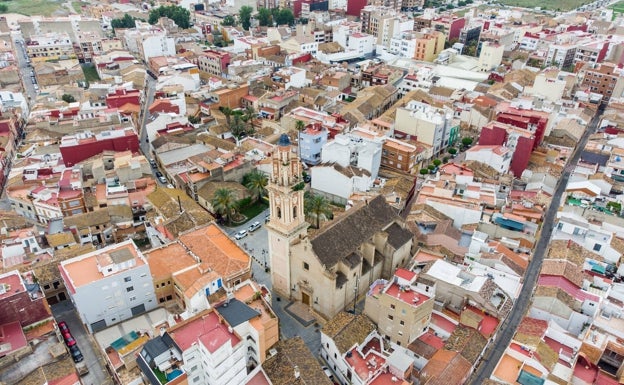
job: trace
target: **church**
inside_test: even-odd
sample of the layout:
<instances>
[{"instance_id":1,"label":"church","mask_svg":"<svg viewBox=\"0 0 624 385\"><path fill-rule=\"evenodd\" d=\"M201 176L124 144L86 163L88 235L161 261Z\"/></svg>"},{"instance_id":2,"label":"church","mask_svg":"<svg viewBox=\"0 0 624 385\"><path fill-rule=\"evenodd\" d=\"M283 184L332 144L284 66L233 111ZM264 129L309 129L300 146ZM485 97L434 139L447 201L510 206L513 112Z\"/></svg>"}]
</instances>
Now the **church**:
<instances>
[{"instance_id":1,"label":"church","mask_svg":"<svg viewBox=\"0 0 624 385\"><path fill-rule=\"evenodd\" d=\"M302 180L302 166L296 153L292 152L289 139L286 135L282 135L272 156L272 173L267 187L270 201L270 219L267 225L272 287L275 294L310 306L312 311L329 319L347 307L352 306L355 297L364 294L373 282L380 278L390 278L396 268L405 264L411 256L413 235L405 226L404 222L393 207L388 204L382 195L365 202L360 202L337 217L313 237L308 234L304 213L304 191L292 188Z\"/></svg>"}]
</instances>

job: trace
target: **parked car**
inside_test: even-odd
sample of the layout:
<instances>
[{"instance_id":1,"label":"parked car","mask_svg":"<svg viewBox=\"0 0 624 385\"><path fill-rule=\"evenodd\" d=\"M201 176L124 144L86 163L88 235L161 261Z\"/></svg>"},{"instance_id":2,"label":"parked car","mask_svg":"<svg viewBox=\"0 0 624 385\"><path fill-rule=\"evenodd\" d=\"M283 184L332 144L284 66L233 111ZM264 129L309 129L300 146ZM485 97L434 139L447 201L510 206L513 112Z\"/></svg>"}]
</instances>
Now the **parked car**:
<instances>
[{"instance_id":1,"label":"parked car","mask_svg":"<svg viewBox=\"0 0 624 385\"><path fill-rule=\"evenodd\" d=\"M74 345L70 347L70 353L75 363L83 362L84 358L80 350L77 345Z\"/></svg>"},{"instance_id":2,"label":"parked car","mask_svg":"<svg viewBox=\"0 0 624 385\"><path fill-rule=\"evenodd\" d=\"M266 213L265 219L265 223L268 223L270 220L270 213L268 213L267 215Z\"/></svg>"},{"instance_id":3,"label":"parked car","mask_svg":"<svg viewBox=\"0 0 624 385\"><path fill-rule=\"evenodd\" d=\"M71 334L66 335L68 336L64 336L64 338L65 342L68 347L71 347L76 345L76 341Z\"/></svg>"},{"instance_id":4,"label":"parked car","mask_svg":"<svg viewBox=\"0 0 624 385\"><path fill-rule=\"evenodd\" d=\"M151 167L156 168L157 168L157 165L155 160L154 159L150 159L149 162L151 166Z\"/></svg>"},{"instance_id":5,"label":"parked car","mask_svg":"<svg viewBox=\"0 0 624 385\"><path fill-rule=\"evenodd\" d=\"M259 221L255 221L257 222L252 223L248 229L249 232L253 232L260 228L261 227L261 223Z\"/></svg>"},{"instance_id":6,"label":"parked car","mask_svg":"<svg viewBox=\"0 0 624 385\"><path fill-rule=\"evenodd\" d=\"M62 334L66 333L70 333L70 330L65 321L62 321L58 323L59 330L60 330Z\"/></svg>"},{"instance_id":7,"label":"parked car","mask_svg":"<svg viewBox=\"0 0 624 385\"><path fill-rule=\"evenodd\" d=\"M247 236L248 235L248 231L246 230L241 230L237 232L234 237L235 237L235 239L239 240Z\"/></svg>"}]
</instances>

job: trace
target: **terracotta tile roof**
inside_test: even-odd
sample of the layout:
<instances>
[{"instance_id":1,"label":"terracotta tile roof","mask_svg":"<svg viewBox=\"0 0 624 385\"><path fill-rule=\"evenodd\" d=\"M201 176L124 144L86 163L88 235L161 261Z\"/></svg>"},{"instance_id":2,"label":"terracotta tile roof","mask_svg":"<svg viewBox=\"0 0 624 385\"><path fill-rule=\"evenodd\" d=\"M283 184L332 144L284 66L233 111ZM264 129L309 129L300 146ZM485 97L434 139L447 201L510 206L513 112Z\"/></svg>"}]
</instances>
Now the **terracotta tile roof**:
<instances>
[{"instance_id":1,"label":"terracotta tile roof","mask_svg":"<svg viewBox=\"0 0 624 385\"><path fill-rule=\"evenodd\" d=\"M173 276L179 287L184 293L185 297L190 299L198 292L220 277L220 275L205 266L201 269L199 265L195 267L176 274Z\"/></svg>"},{"instance_id":2,"label":"terracotta tile roof","mask_svg":"<svg viewBox=\"0 0 624 385\"><path fill-rule=\"evenodd\" d=\"M273 385L332 385L332 383L324 373L317 360L309 350L301 337L294 337L294 338L279 341L274 347L278 353L274 356L268 358L262 365L265 372ZM296 367L299 373L299 379L294 377Z\"/></svg>"},{"instance_id":3,"label":"terracotta tile roof","mask_svg":"<svg viewBox=\"0 0 624 385\"><path fill-rule=\"evenodd\" d=\"M557 287L537 286L535 292L534 297L549 297L557 299L567 306L573 310L580 309L580 307L574 297L568 293Z\"/></svg>"},{"instance_id":4,"label":"terracotta tile roof","mask_svg":"<svg viewBox=\"0 0 624 385\"><path fill-rule=\"evenodd\" d=\"M76 226L79 230L90 226L103 225L110 224L110 216L107 210L96 210L96 211L75 215L68 217L63 217L63 222L65 226L70 227Z\"/></svg>"},{"instance_id":5,"label":"terracotta tile roof","mask_svg":"<svg viewBox=\"0 0 624 385\"><path fill-rule=\"evenodd\" d=\"M475 329L460 324L454 330L446 342L444 349L458 352L467 360L472 364L474 364L482 352L488 340Z\"/></svg>"},{"instance_id":6,"label":"terracotta tile roof","mask_svg":"<svg viewBox=\"0 0 624 385\"><path fill-rule=\"evenodd\" d=\"M429 360L420 373L420 377L421 383L429 385L463 385L469 376L472 365L459 353L441 349Z\"/></svg>"},{"instance_id":7,"label":"terracotta tile roof","mask_svg":"<svg viewBox=\"0 0 624 385\"><path fill-rule=\"evenodd\" d=\"M73 374L76 375L76 370L72 359L68 356L60 360L46 364L36 369L16 383L14 385L39 385L62 379Z\"/></svg>"},{"instance_id":8,"label":"terracotta tile roof","mask_svg":"<svg viewBox=\"0 0 624 385\"><path fill-rule=\"evenodd\" d=\"M219 138L211 135L198 135L196 140L208 145L212 145L213 147L222 149L228 151L232 151L236 148L236 144L224 139Z\"/></svg>"},{"instance_id":9,"label":"terracotta tile roof","mask_svg":"<svg viewBox=\"0 0 624 385\"><path fill-rule=\"evenodd\" d=\"M517 333L521 333L526 335L535 336L541 338L544 334L548 327L548 322L544 320L537 319L529 317L524 317L517 329Z\"/></svg>"},{"instance_id":10,"label":"terracotta tile roof","mask_svg":"<svg viewBox=\"0 0 624 385\"><path fill-rule=\"evenodd\" d=\"M583 342L579 350L579 354L584 355L588 360L594 364L597 364L599 359L601 358L603 352L601 348L595 347L584 342Z\"/></svg>"},{"instance_id":11,"label":"terracotta tile roof","mask_svg":"<svg viewBox=\"0 0 624 385\"><path fill-rule=\"evenodd\" d=\"M544 260L551 259L560 259L567 260L578 266L583 266L585 259L583 256L583 247L572 241L560 240L554 240L550 242L550 247L546 256Z\"/></svg>"},{"instance_id":12,"label":"terracotta tile roof","mask_svg":"<svg viewBox=\"0 0 624 385\"><path fill-rule=\"evenodd\" d=\"M46 234L46 239L48 243L51 247L55 247L72 244L76 242L72 233L68 231L60 233L52 234Z\"/></svg>"},{"instance_id":13,"label":"terracotta tile roof","mask_svg":"<svg viewBox=\"0 0 624 385\"><path fill-rule=\"evenodd\" d=\"M205 183L197 192L197 195L202 198L210 202L214 196L215 192L219 189L223 188L227 189L231 191L235 194L237 200L239 200L247 197L249 194L248 190L241 184L237 182L211 182L213 181Z\"/></svg>"},{"instance_id":14,"label":"terracotta tile roof","mask_svg":"<svg viewBox=\"0 0 624 385\"><path fill-rule=\"evenodd\" d=\"M369 334L376 329L374 323L366 316L362 314L355 315L344 312L339 312L334 318L324 325L322 331L328 336L333 339L340 353L344 354L356 344L361 344Z\"/></svg>"},{"instance_id":15,"label":"terracotta tile roof","mask_svg":"<svg viewBox=\"0 0 624 385\"><path fill-rule=\"evenodd\" d=\"M387 226L398 217L396 212L386 201L382 195L376 197L367 204L364 204L346 211L342 216L334 219L334 223L320 231L311 241L314 252L318 257L322 264L329 268L353 253L364 242L370 239L373 235ZM351 234L346 238L344 234Z\"/></svg>"},{"instance_id":16,"label":"terracotta tile roof","mask_svg":"<svg viewBox=\"0 0 624 385\"><path fill-rule=\"evenodd\" d=\"M198 204L181 190L175 189L159 188L147 197L157 210L165 219L164 227L175 237L180 233L193 229L211 222L214 218ZM180 213L180 204L182 207L182 213Z\"/></svg>"},{"instance_id":17,"label":"terracotta tile roof","mask_svg":"<svg viewBox=\"0 0 624 385\"><path fill-rule=\"evenodd\" d=\"M432 346L432 344L428 343L428 339L432 337L440 338L429 332L411 342L407 348L411 351L420 356L428 360L439 350L436 346Z\"/></svg>"},{"instance_id":18,"label":"terracotta tile roof","mask_svg":"<svg viewBox=\"0 0 624 385\"><path fill-rule=\"evenodd\" d=\"M543 341L540 341L535 352L535 354L540 363L546 367L550 371L553 369L559 358L559 354L555 351Z\"/></svg>"},{"instance_id":19,"label":"terracotta tile roof","mask_svg":"<svg viewBox=\"0 0 624 385\"><path fill-rule=\"evenodd\" d=\"M154 280L158 280L169 277L174 273L197 264L193 257L187 253L185 248L180 244L176 242L172 242L162 247L150 250L144 254L147 259L151 274Z\"/></svg>"},{"instance_id":20,"label":"terracotta tile roof","mask_svg":"<svg viewBox=\"0 0 624 385\"><path fill-rule=\"evenodd\" d=\"M576 265L569 261L565 260L553 260L547 259L543 261L541 270L539 275L549 275L562 276L566 278L571 282L577 286L582 288L583 278L583 272L582 268Z\"/></svg>"},{"instance_id":21,"label":"terracotta tile roof","mask_svg":"<svg viewBox=\"0 0 624 385\"><path fill-rule=\"evenodd\" d=\"M209 225L180 235L179 240L191 253L198 257L201 262L206 264L217 273L226 280L231 276L241 274L250 269L251 261L250 257L231 239L227 235L224 231L214 224Z\"/></svg>"}]
</instances>

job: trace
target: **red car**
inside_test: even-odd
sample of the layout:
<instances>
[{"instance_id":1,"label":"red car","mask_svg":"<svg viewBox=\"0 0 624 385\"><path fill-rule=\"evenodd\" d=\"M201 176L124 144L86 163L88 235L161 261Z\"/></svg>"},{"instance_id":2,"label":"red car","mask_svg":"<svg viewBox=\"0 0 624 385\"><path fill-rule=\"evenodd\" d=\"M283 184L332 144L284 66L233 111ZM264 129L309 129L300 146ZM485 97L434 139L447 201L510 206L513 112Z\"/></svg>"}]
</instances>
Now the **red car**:
<instances>
[{"instance_id":1,"label":"red car","mask_svg":"<svg viewBox=\"0 0 624 385\"><path fill-rule=\"evenodd\" d=\"M72 346L76 345L76 340L70 335L72 334L67 334L69 335L64 336L65 342L68 347L72 347Z\"/></svg>"},{"instance_id":2,"label":"red car","mask_svg":"<svg viewBox=\"0 0 624 385\"><path fill-rule=\"evenodd\" d=\"M70 332L69 328L66 323L65 321L62 321L58 323L59 330L60 330L62 334L66 334L65 333L69 334Z\"/></svg>"}]
</instances>

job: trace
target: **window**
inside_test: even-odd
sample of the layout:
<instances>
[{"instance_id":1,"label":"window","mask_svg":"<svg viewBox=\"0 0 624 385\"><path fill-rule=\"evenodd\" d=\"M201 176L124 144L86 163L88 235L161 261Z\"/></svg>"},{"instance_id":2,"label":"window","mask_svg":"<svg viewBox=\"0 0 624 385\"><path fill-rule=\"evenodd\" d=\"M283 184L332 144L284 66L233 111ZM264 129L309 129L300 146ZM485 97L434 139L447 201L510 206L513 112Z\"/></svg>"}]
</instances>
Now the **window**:
<instances>
[{"instance_id":1,"label":"window","mask_svg":"<svg viewBox=\"0 0 624 385\"><path fill-rule=\"evenodd\" d=\"M125 291L130 292L134 290L133 286L130 286L125 289L127 290Z\"/></svg>"},{"instance_id":2,"label":"window","mask_svg":"<svg viewBox=\"0 0 624 385\"><path fill-rule=\"evenodd\" d=\"M593 248L594 251L600 251L601 249L601 245L597 243L596 243Z\"/></svg>"},{"instance_id":3,"label":"window","mask_svg":"<svg viewBox=\"0 0 624 385\"><path fill-rule=\"evenodd\" d=\"M393 304L391 304L390 307L391 309L395 309L395 305Z\"/></svg>"},{"instance_id":4,"label":"window","mask_svg":"<svg viewBox=\"0 0 624 385\"><path fill-rule=\"evenodd\" d=\"M309 264L305 262L304 261L303 266L304 270L308 271L309 269Z\"/></svg>"},{"instance_id":5,"label":"window","mask_svg":"<svg viewBox=\"0 0 624 385\"><path fill-rule=\"evenodd\" d=\"M402 319L400 322L400 325L405 325L404 321Z\"/></svg>"},{"instance_id":6,"label":"window","mask_svg":"<svg viewBox=\"0 0 624 385\"><path fill-rule=\"evenodd\" d=\"M392 315L388 315L388 319L391 320L393 320L393 316Z\"/></svg>"},{"instance_id":7,"label":"window","mask_svg":"<svg viewBox=\"0 0 624 385\"><path fill-rule=\"evenodd\" d=\"M124 282L130 282L131 281L131 277L125 277L124 280Z\"/></svg>"}]
</instances>

